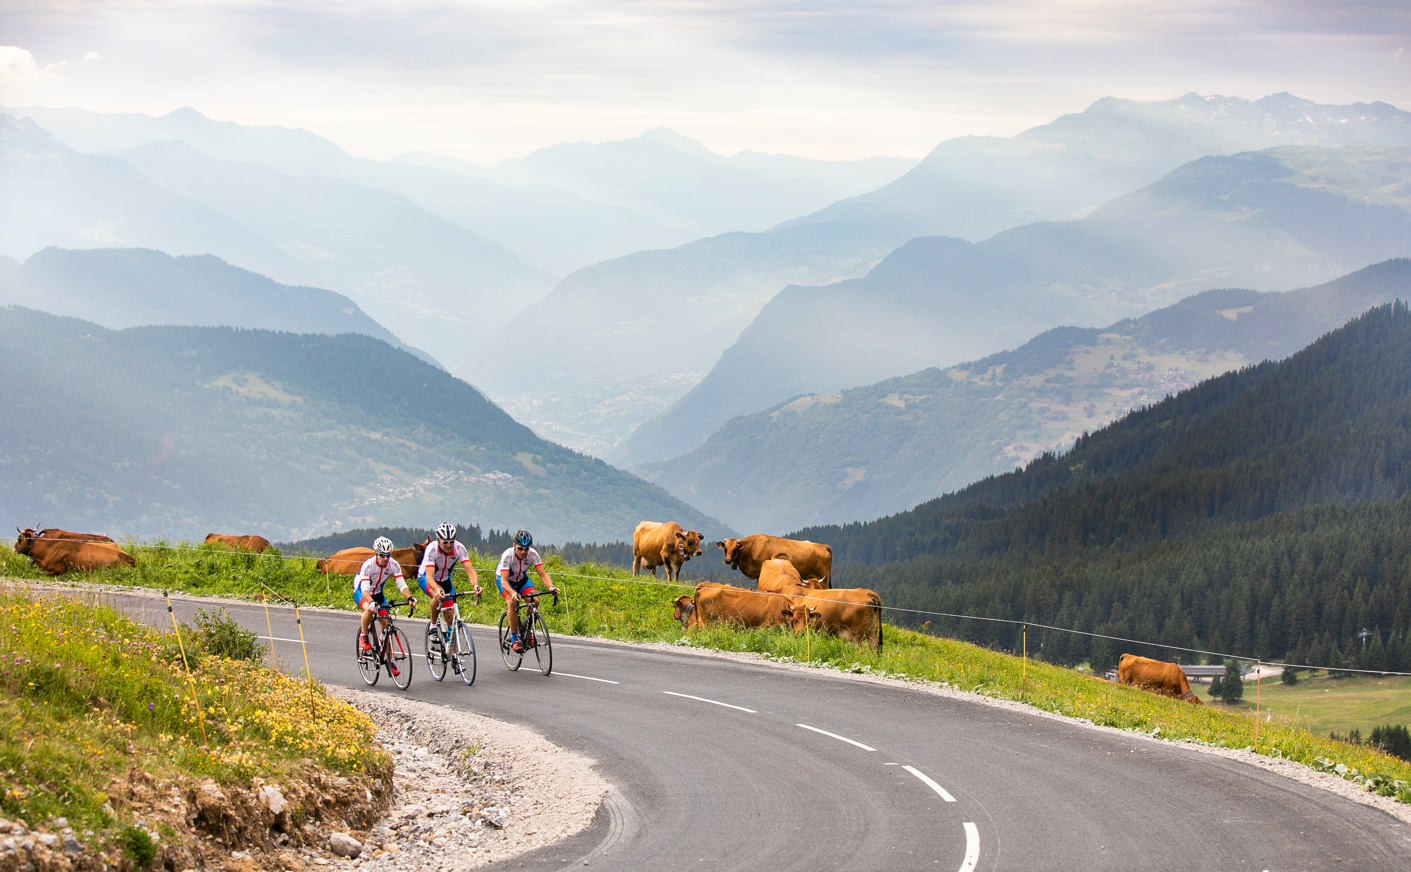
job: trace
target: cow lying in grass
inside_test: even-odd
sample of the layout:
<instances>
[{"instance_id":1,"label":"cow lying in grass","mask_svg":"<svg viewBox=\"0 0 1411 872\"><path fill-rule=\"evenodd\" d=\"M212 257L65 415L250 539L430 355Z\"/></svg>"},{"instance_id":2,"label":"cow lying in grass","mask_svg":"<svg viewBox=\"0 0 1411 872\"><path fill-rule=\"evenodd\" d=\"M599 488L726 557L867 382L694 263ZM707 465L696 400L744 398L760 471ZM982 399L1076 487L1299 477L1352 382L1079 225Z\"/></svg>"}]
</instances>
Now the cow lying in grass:
<instances>
[{"instance_id":1,"label":"cow lying in grass","mask_svg":"<svg viewBox=\"0 0 1411 872\"><path fill-rule=\"evenodd\" d=\"M1118 671L1119 683L1131 685L1164 695L1185 700L1193 704L1202 705L1201 701L1192 691L1188 680L1184 672L1178 664L1156 660L1125 653L1120 658Z\"/></svg>"},{"instance_id":2,"label":"cow lying in grass","mask_svg":"<svg viewBox=\"0 0 1411 872\"><path fill-rule=\"evenodd\" d=\"M359 571L366 560L374 556L373 549L364 547L357 547L341 550L332 555L318 560L316 566L317 571L352 576ZM396 549L392 552L392 556L402 568L404 577L409 581L415 578L426 548L431 540L429 536L424 541L408 547Z\"/></svg>"},{"instance_id":3,"label":"cow lying in grass","mask_svg":"<svg viewBox=\"0 0 1411 872\"><path fill-rule=\"evenodd\" d=\"M132 566L136 564L135 559L111 542L96 542L83 539L51 538L30 531L22 531L14 549L16 553L28 556L34 564L49 575L53 576L73 571L92 571L116 565Z\"/></svg>"},{"instance_id":4,"label":"cow lying in grass","mask_svg":"<svg viewBox=\"0 0 1411 872\"><path fill-rule=\"evenodd\" d=\"M789 598L789 604L784 611L784 618L796 633L812 632L838 636L845 641L867 646L878 652L883 648L881 596L869 589L805 590Z\"/></svg>"},{"instance_id":5,"label":"cow lying in grass","mask_svg":"<svg viewBox=\"0 0 1411 872\"><path fill-rule=\"evenodd\" d=\"M264 537L256 535L229 535L210 533L205 537L204 544L215 544L230 550L241 550L262 553L271 547L271 543Z\"/></svg>"}]
</instances>

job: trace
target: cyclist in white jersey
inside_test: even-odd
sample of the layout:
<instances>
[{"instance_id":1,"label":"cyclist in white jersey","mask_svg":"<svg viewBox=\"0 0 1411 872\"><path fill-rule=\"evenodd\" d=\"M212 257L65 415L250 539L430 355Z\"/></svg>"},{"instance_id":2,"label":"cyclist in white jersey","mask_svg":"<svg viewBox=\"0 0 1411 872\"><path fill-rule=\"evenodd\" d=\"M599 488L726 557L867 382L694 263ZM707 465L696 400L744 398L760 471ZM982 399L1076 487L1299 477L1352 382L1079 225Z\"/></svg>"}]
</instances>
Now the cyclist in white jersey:
<instances>
[{"instance_id":1,"label":"cyclist in white jersey","mask_svg":"<svg viewBox=\"0 0 1411 872\"><path fill-rule=\"evenodd\" d=\"M434 623L436 604L440 603L447 626L454 622L453 608L445 605L442 598L455 592L451 573L458 562L464 567L475 594L479 596L482 592L476 571L470 561L467 550L456 539L456 527L449 523L443 523L436 528L437 545L426 548L418 570L417 581L422 590L433 598L429 624Z\"/></svg>"},{"instance_id":2,"label":"cyclist in white jersey","mask_svg":"<svg viewBox=\"0 0 1411 872\"><path fill-rule=\"evenodd\" d=\"M532 547L532 535L522 528L514 535L514 545L503 552L496 570L496 581L502 595L506 601L511 647L515 652L523 652L524 646L519 637L519 623L516 605L522 594L533 594L537 592L528 577L528 569L532 567L536 570L546 589L543 593L556 594L557 590L543 566L541 558Z\"/></svg>"},{"instance_id":3,"label":"cyclist in white jersey","mask_svg":"<svg viewBox=\"0 0 1411 872\"><path fill-rule=\"evenodd\" d=\"M411 597L399 563L391 558L393 543L385 537L378 537L373 544L374 556L365 561L355 576L353 582L354 598L361 610L360 647L363 651L370 650L370 644L367 636L376 607L386 602L384 588L387 580L394 580L401 592L414 606L416 600Z\"/></svg>"}]
</instances>

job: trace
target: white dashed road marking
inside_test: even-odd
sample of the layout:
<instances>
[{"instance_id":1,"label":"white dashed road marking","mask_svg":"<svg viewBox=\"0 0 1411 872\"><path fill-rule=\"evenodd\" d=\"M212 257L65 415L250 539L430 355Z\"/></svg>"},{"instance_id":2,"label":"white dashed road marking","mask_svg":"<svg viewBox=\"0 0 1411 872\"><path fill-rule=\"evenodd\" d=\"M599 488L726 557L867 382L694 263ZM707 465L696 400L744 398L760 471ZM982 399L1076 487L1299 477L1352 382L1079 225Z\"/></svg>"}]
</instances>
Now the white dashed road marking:
<instances>
[{"instance_id":1,"label":"white dashed road marking","mask_svg":"<svg viewBox=\"0 0 1411 872\"><path fill-rule=\"evenodd\" d=\"M978 829L975 823L966 821L963 825L966 835L966 852L959 872L971 872L975 869L979 859L980 843Z\"/></svg>"},{"instance_id":2,"label":"white dashed road marking","mask_svg":"<svg viewBox=\"0 0 1411 872\"><path fill-rule=\"evenodd\" d=\"M875 748L849 738L839 735L805 724L800 723L795 725L797 726L834 739L845 742L870 752L877 750Z\"/></svg>"},{"instance_id":3,"label":"white dashed road marking","mask_svg":"<svg viewBox=\"0 0 1411 872\"><path fill-rule=\"evenodd\" d=\"M690 699L729 708L749 713L758 713L754 710L697 696L695 696L667 691L662 692L677 697Z\"/></svg>"},{"instance_id":4,"label":"white dashed road marking","mask_svg":"<svg viewBox=\"0 0 1411 872\"><path fill-rule=\"evenodd\" d=\"M947 802L956 802L955 798L951 795L942 787L929 777L910 765L902 767L915 776L939 795Z\"/></svg>"},{"instance_id":5,"label":"white dashed road marking","mask_svg":"<svg viewBox=\"0 0 1411 872\"><path fill-rule=\"evenodd\" d=\"M621 682L568 673L557 672L553 674L565 677L569 677L598 682L612 684L619 684Z\"/></svg>"},{"instance_id":6,"label":"white dashed road marking","mask_svg":"<svg viewBox=\"0 0 1411 872\"><path fill-rule=\"evenodd\" d=\"M257 636L256 638L260 639L278 641L288 642L296 644L301 644L301 640L278 637L266 636Z\"/></svg>"}]
</instances>

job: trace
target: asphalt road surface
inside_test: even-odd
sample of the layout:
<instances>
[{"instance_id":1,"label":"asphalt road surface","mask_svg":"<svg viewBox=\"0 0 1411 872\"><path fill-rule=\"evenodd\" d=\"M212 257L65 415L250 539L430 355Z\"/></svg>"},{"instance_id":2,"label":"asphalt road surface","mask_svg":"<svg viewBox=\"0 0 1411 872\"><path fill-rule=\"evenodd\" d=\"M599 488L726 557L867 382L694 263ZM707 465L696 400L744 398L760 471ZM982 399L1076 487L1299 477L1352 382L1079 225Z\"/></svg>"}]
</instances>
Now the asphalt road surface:
<instances>
[{"instance_id":1,"label":"asphalt road surface","mask_svg":"<svg viewBox=\"0 0 1411 872\"><path fill-rule=\"evenodd\" d=\"M553 641L554 673L545 678L529 659L518 673L506 670L489 627L472 630L479 657L478 679L468 688L451 675L437 684L418 656L407 696L526 726L593 761L615 788L588 831L494 868L590 866L611 870L999 870L1411 870L1411 827L1385 813L1246 764L980 704L827 675L566 637ZM325 683L363 688L354 659L355 615L303 611L310 667ZM227 606L232 616L273 643L281 666L302 667L298 628L289 609L271 607L272 633L259 606ZM115 595L114 602L157 621L167 618L160 598ZM422 652L424 620L401 620L416 653ZM173 600L179 617L188 621L200 601ZM398 695L385 674L374 690Z\"/></svg>"}]
</instances>

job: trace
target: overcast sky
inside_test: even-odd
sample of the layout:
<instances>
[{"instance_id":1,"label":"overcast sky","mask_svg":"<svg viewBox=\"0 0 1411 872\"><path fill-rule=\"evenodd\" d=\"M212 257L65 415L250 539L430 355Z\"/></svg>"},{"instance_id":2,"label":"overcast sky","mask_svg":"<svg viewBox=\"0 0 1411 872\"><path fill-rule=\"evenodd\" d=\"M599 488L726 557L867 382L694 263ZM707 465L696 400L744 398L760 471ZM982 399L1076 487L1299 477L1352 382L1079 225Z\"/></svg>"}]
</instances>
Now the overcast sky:
<instances>
[{"instance_id":1,"label":"overcast sky","mask_svg":"<svg viewBox=\"0 0 1411 872\"><path fill-rule=\"evenodd\" d=\"M0 103L162 113L187 104L216 119L307 128L361 156L382 158L413 149L450 154L485 165L560 141L622 139L662 123L725 154L748 149L839 159L888 154L920 156L948 137L970 133L1006 135L1082 109L1101 96L1164 100L1192 91L1252 98L1285 90L1324 103L1385 101L1411 110L1411 2L1208 2L1204 0L1072 2L676 2L377 0L290 2L283 0L0 0L0 87Z\"/></svg>"}]
</instances>

